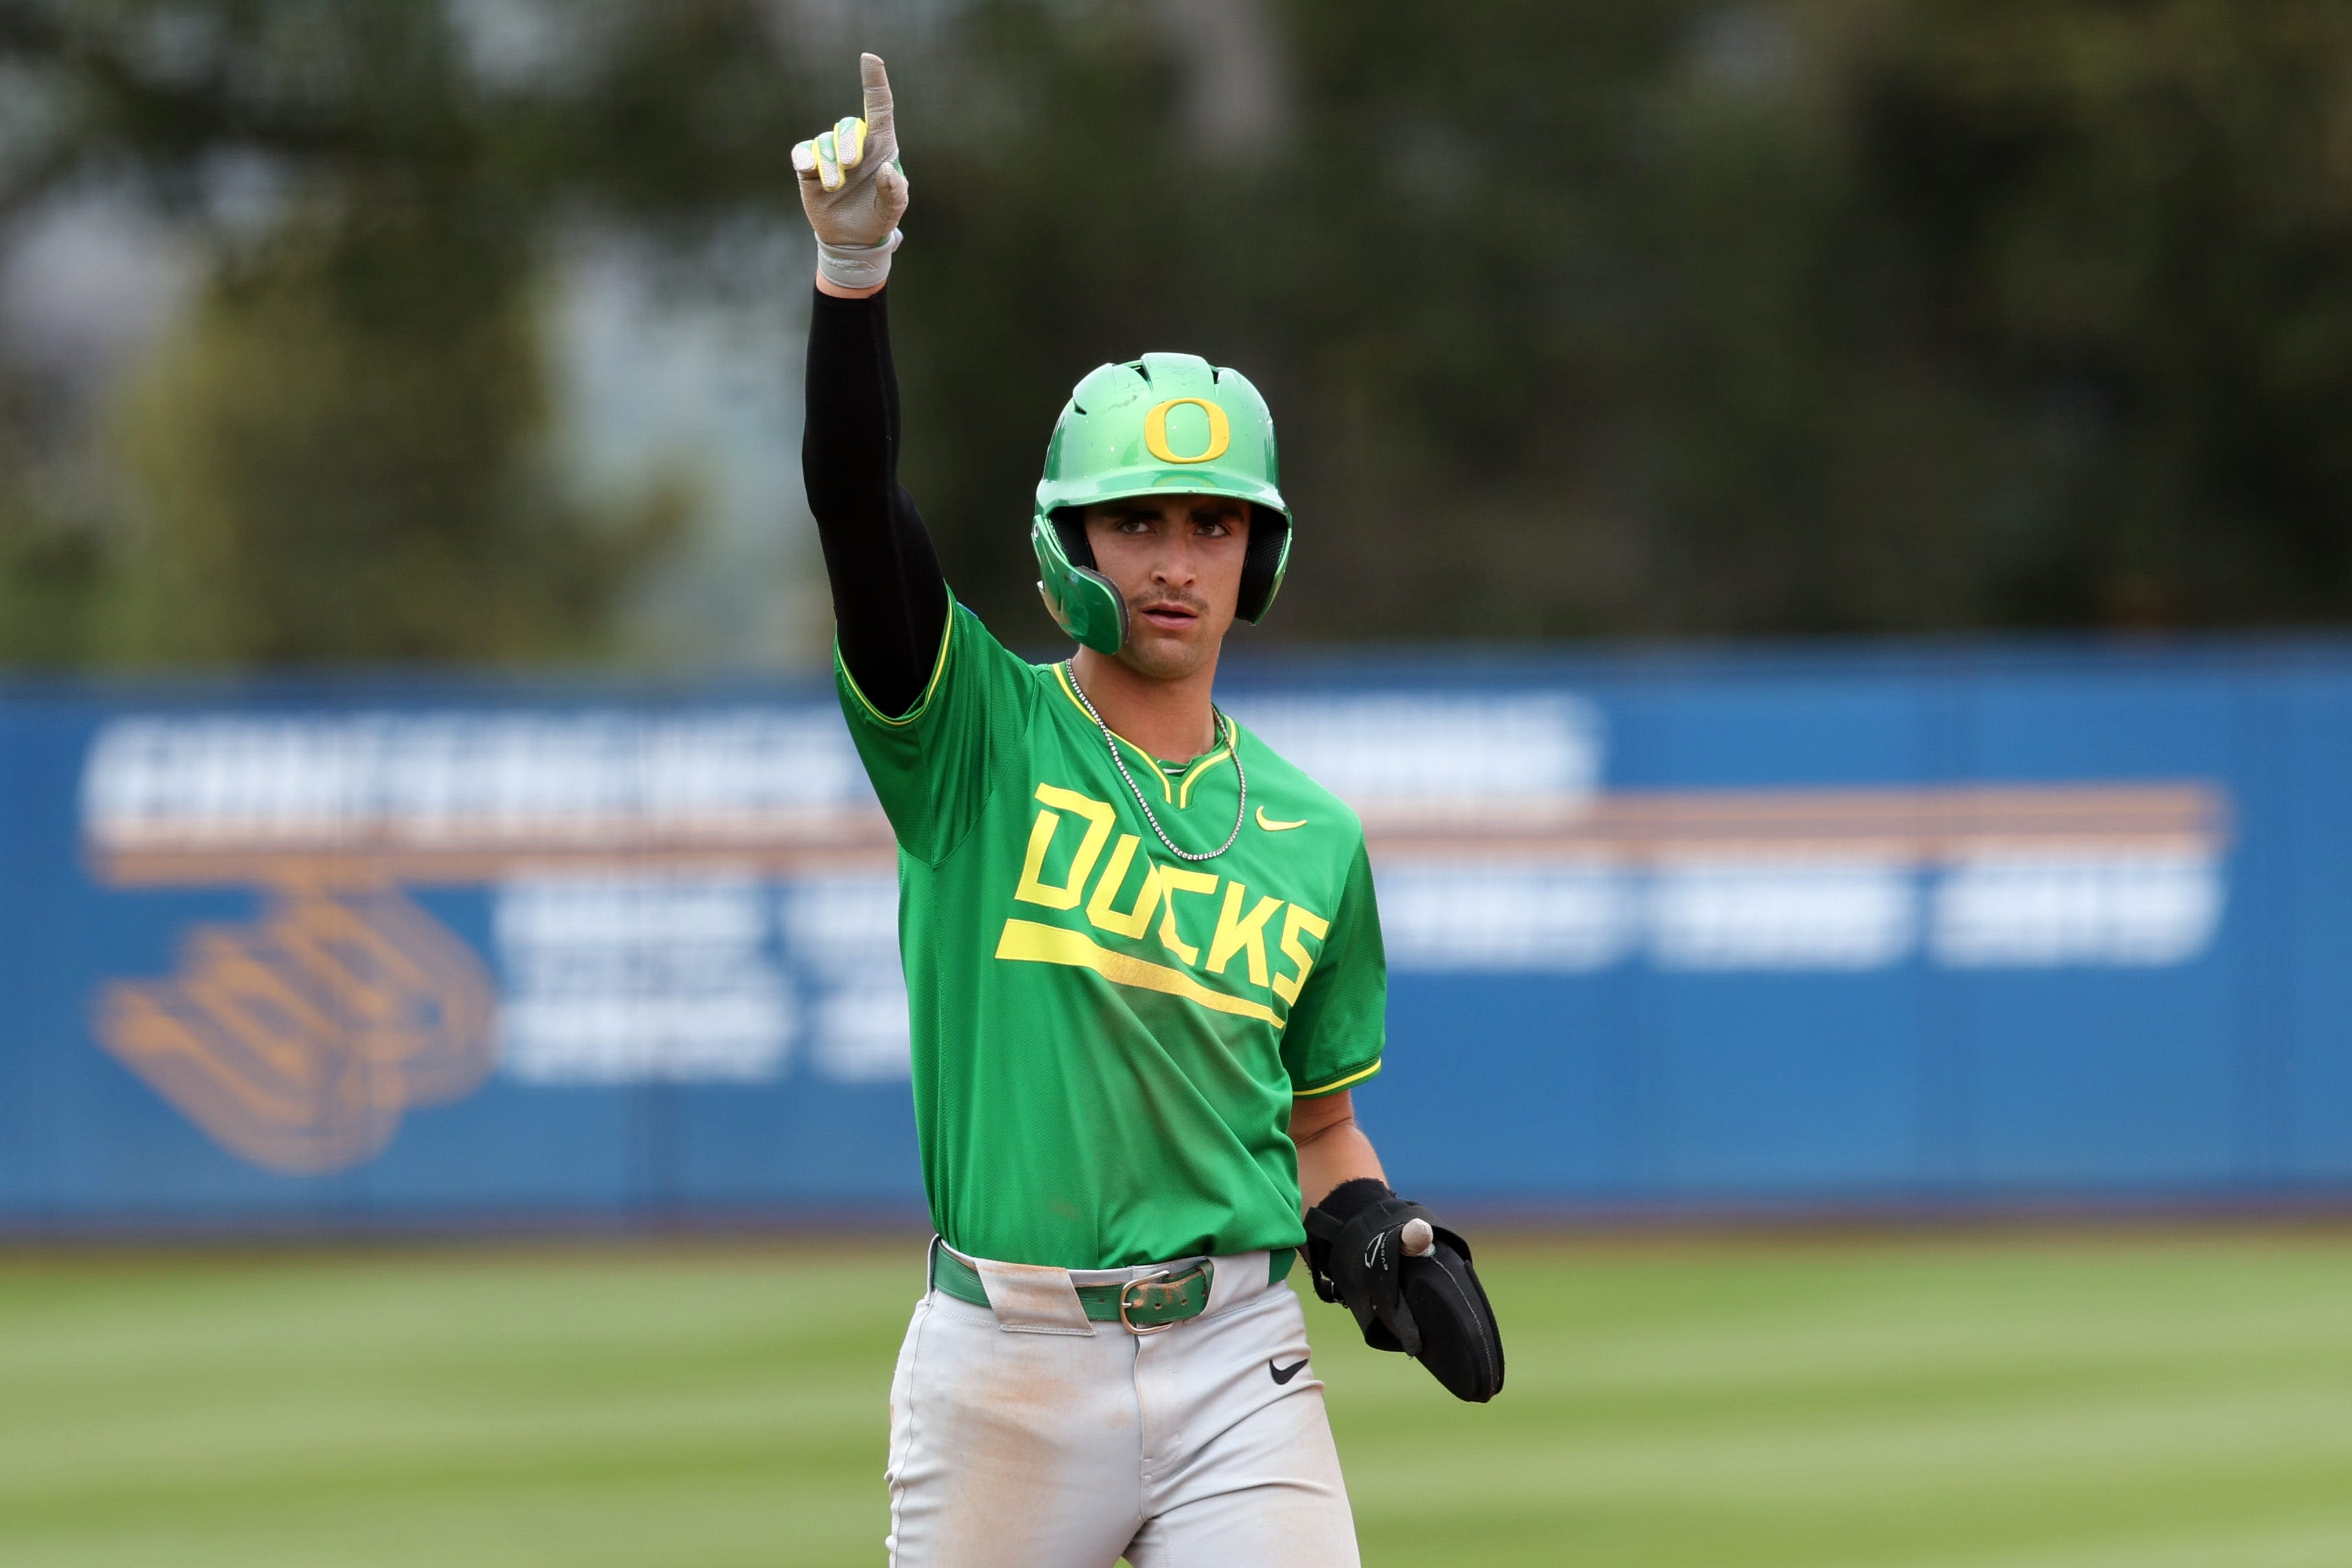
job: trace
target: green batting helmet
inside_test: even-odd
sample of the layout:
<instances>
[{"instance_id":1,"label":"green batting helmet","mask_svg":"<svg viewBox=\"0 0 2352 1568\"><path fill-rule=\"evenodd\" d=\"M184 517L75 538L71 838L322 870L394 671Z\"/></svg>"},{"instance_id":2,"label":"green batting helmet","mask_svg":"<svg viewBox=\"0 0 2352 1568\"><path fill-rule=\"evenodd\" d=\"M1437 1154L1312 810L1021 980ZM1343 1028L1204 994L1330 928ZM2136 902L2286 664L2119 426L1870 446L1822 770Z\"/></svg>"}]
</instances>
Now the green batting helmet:
<instances>
[{"instance_id":1,"label":"green batting helmet","mask_svg":"<svg viewBox=\"0 0 2352 1568\"><path fill-rule=\"evenodd\" d=\"M1088 504L1149 495L1204 493L1235 497L1254 507L1236 609L1241 618L1255 624L1271 605L1286 565L1291 534L1289 510L1277 488L1277 464L1273 420L1261 394L1239 373L1187 354L1150 353L1135 362L1100 366L1080 381L1056 420L1037 490L1032 533L1041 594L1057 624L1082 644L1107 654L1117 653L1126 637L1127 608L1119 591L1098 571L1078 512Z\"/></svg>"}]
</instances>

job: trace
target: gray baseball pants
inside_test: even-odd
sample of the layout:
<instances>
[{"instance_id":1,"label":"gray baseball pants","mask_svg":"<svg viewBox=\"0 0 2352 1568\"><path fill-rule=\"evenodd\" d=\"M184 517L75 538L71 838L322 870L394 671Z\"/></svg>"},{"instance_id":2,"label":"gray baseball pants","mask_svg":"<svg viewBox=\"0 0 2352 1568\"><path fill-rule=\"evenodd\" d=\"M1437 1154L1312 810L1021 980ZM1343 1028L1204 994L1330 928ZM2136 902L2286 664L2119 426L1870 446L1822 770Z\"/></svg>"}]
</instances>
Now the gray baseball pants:
<instances>
[{"instance_id":1,"label":"gray baseball pants","mask_svg":"<svg viewBox=\"0 0 2352 1568\"><path fill-rule=\"evenodd\" d=\"M1286 1283L1269 1283L1266 1253L1217 1259L1207 1307L1199 1316L1148 1335L1086 1319L1072 1285L1125 1281L1154 1268L1077 1272L968 1259L982 1275L992 1305L975 1306L931 1289L917 1306L893 1375L888 1470L892 1568L1109 1568L1123 1553L1134 1568L1356 1568L1360 1555L1320 1384L1310 1369L1301 1303Z\"/></svg>"}]
</instances>

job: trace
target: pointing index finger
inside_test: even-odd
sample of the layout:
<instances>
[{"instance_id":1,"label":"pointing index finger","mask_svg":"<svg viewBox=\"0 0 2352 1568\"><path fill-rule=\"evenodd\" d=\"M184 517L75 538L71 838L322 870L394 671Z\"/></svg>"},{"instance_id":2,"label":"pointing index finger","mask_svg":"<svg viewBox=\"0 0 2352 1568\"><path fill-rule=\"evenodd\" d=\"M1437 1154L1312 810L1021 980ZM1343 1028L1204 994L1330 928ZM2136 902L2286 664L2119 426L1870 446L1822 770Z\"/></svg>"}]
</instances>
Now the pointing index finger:
<instances>
[{"instance_id":1,"label":"pointing index finger","mask_svg":"<svg viewBox=\"0 0 2352 1568\"><path fill-rule=\"evenodd\" d=\"M888 134L894 125L894 110L892 95L884 61L873 53L863 53L860 58L864 112L870 138Z\"/></svg>"}]
</instances>

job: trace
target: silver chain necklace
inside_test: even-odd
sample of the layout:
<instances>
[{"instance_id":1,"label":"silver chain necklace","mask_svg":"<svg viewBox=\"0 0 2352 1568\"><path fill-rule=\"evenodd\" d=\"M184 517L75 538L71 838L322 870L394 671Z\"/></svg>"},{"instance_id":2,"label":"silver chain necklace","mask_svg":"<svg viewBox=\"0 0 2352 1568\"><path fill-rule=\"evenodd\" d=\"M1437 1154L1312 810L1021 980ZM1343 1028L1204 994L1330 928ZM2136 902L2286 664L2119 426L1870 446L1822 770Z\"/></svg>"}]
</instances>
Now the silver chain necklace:
<instances>
[{"instance_id":1,"label":"silver chain necklace","mask_svg":"<svg viewBox=\"0 0 2352 1568\"><path fill-rule=\"evenodd\" d=\"M1230 732L1230 721L1212 704L1221 734L1226 740L1237 779L1238 794L1235 823L1226 840L1217 849L1202 853L1191 852L1175 845L1160 825L1126 764L1117 742L1076 677L1074 660L1065 660L1063 666L1069 686L1090 718L1097 723L1117 768L1154 833L1171 853L1188 862L1206 861L1222 856L1236 842L1246 817L1246 778L1240 757L1237 738Z\"/></svg>"}]
</instances>

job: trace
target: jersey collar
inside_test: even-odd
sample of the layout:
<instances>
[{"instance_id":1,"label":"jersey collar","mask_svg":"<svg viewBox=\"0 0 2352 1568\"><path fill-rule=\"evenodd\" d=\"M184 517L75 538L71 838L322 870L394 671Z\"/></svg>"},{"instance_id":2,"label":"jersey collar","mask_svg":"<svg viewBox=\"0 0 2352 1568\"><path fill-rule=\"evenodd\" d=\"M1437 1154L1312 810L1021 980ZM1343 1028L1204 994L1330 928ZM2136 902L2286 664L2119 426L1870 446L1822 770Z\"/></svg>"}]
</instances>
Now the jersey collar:
<instances>
[{"instance_id":1,"label":"jersey collar","mask_svg":"<svg viewBox=\"0 0 2352 1568\"><path fill-rule=\"evenodd\" d=\"M1193 786L1213 764L1230 756L1238 743L1237 724L1221 711L1217 716L1223 742L1192 761L1180 775L1171 777L1150 753L1106 724L1102 728L1160 783L1165 802L1181 809L1187 809ZM1097 723L1071 686L1067 666L1058 661L1051 667L1061 692L1091 730Z\"/></svg>"}]
</instances>

